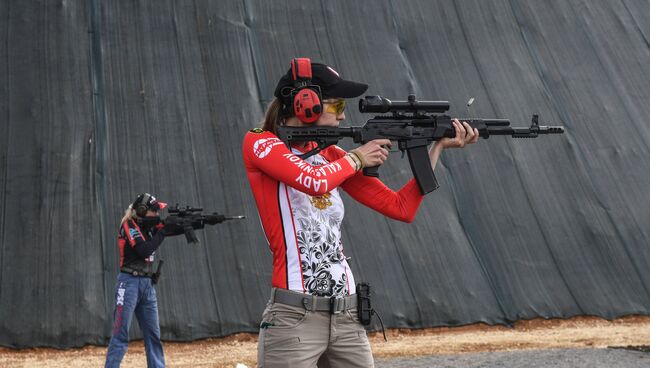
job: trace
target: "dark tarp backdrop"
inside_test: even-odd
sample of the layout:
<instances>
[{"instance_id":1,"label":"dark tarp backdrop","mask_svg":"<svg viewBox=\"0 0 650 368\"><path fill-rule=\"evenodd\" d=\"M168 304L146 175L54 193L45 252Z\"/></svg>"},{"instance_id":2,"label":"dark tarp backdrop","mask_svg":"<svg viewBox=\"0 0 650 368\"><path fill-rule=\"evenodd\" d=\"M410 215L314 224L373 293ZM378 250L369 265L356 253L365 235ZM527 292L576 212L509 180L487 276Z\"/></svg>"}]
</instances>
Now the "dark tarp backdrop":
<instances>
[{"instance_id":1,"label":"dark tarp backdrop","mask_svg":"<svg viewBox=\"0 0 650 368\"><path fill-rule=\"evenodd\" d=\"M199 232L200 245L187 245L182 237L167 239L158 253L166 262L158 292L163 340L188 340L256 330L270 290L271 260L242 164L240 143L246 131L258 125L279 76L288 69L291 57L309 57L335 66L343 77L370 83L369 93L399 100L411 93L428 100L450 100L452 116L509 118L515 126L529 126L532 113L539 113L544 123L564 123L566 134L524 141L496 136L465 149L445 151L436 171L441 188L426 197L413 225L392 221L346 198L343 242L357 279L369 281L376 292L375 304L388 327L401 328L508 323L521 319L596 315L609 319L628 314L650 314L650 197L646 189L650 186L650 3L646 0L564 0L314 1L297 3L293 1L51 0L29 1L0 1L0 214L0 345L12 347L51 346L62 348L109 342L118 260L116 229L124 210L139 192L149 191L164 201L249 217L245 221L221 224ZM384 181L396 190L412 176L407 160L394 153L380 172ZM367 117L350 108L346 124L360 125ZM476 100L469 110L465 104L471 96ZM133 337L141 336L134 322Z\"/></svg>"}]
</instances>

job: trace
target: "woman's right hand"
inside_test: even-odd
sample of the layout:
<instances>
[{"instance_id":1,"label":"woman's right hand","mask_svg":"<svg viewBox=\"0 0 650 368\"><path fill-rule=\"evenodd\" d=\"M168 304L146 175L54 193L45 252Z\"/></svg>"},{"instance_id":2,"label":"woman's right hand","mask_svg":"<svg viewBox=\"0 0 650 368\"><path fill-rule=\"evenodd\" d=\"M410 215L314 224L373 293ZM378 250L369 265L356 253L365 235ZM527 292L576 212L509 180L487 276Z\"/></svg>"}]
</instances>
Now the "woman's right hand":
<instances>
[{"instance_id":1,"label":"woman's right hand","mask_svg":"<svg viewBox=\"0 0 650 368\"><path fill-rule=\"evenodd\" d=\"M363 167L371 167L378 166L384 163L387 158L389 154L388 150L392 145L391 141L387 139L377 139L369 142L351 151L357 154L363 163Z\"/></svg>"}]
</instances>

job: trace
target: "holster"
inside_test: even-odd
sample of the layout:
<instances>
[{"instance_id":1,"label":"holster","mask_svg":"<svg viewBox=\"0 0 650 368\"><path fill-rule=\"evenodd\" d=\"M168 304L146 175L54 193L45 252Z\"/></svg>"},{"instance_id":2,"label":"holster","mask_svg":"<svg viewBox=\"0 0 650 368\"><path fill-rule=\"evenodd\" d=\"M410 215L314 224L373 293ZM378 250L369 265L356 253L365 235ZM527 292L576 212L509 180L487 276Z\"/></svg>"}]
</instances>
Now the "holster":
<instances>
[{"instance_id":1,"label":"holster","mask_svg":"<svg viewBox=\"0 0 650 368\"><path fill-rule=\"evenodd\" d=\"M374 314L374 310L372 308L371 301L370 284L363 282L357 284L356 288L357 298L358 299L357 308L358 317L362 325L370 325L371 323L372 315Z\"/></svg>"},{"instance_id":2,"label":"holster","mask_svg":"<svg viewBox=\"0 0 650 368\"><path fill-rule=\"evenodd\" d=\"M164 262L162 259L159 262L156 270L151 277L152 283L154 286L158 282L161 275L161 269Z\"/></svg>"},{"instance_id":3,"label":"holster","mask_svg":"<svg viewBox=\"0 0 650 368\"><path fill-rule=\"evenodd\" d=\"M380 323L383 336L385 341L387 341L383 321L380 315L372 308L371 299L371 295L370 286L368 283L362 282L356 285L356 291L358 300L357 307L358 318L359 318L361 324L366 326L371 324L372 316L376 314L378 318Z\"/></svg>"}]
</instances>

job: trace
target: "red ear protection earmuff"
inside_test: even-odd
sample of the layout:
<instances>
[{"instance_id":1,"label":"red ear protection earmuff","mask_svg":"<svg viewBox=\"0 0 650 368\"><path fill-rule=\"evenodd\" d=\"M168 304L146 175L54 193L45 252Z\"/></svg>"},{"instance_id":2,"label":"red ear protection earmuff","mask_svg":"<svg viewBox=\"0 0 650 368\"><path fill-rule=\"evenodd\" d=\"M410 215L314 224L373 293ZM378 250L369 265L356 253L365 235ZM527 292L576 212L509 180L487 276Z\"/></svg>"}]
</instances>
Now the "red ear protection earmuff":
<instances>
[{"instance_id":1,"label":"red ear protection earmuff","mask_svg":"<svg viewBox=\"0 0 650 368\"><path fill-rule=\"evenodd\" d=\"M296 58L291 60L291 66L294 83L294 88L291 92L290 96L295 116L304 123L311 124L318 120L322 113L322 105L320 88L311 82L312 76L312 72L311 63L309 58Z\"/></svg>"}]
</instances>

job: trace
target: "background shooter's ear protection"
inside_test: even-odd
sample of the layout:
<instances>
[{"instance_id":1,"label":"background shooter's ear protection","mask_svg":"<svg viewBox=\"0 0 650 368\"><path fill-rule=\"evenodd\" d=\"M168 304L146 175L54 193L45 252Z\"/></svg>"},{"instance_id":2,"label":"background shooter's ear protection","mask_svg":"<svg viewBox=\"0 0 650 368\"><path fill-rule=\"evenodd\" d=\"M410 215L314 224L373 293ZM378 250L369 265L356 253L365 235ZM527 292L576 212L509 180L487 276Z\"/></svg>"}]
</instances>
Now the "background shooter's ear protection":
<instances>
[{"instance_id":1,"label":"background shooter's ear protection","mask_svg":"<svg viewBox=\"0 0 650 368\"><path fill-rule=\"evenodd\" d=\"M285 100L285 106L292 110L293 114L302 122L308 124L316 122L321 115L323 110L321 92L320 87L312 84L312 70L310 58L294 58L291 62L291 67L293 82L293 87L287 87L281 92ZM292 107L287 106L290 102Z\"/></svg>"},{"instance_id":2,"label":"background shooter's ear protection","mask_svg":"<svg viewBox=\"0 0 650 368\"><path fill-rule=\"evenodd\" d=\"M136 215L142 218L147 216L146 215L147 211L149 208L148 203L151 198L151 196L149 193L145 193L138 196L132 206L132 208L136 211Z\"/></svg>"}]
</instances>

